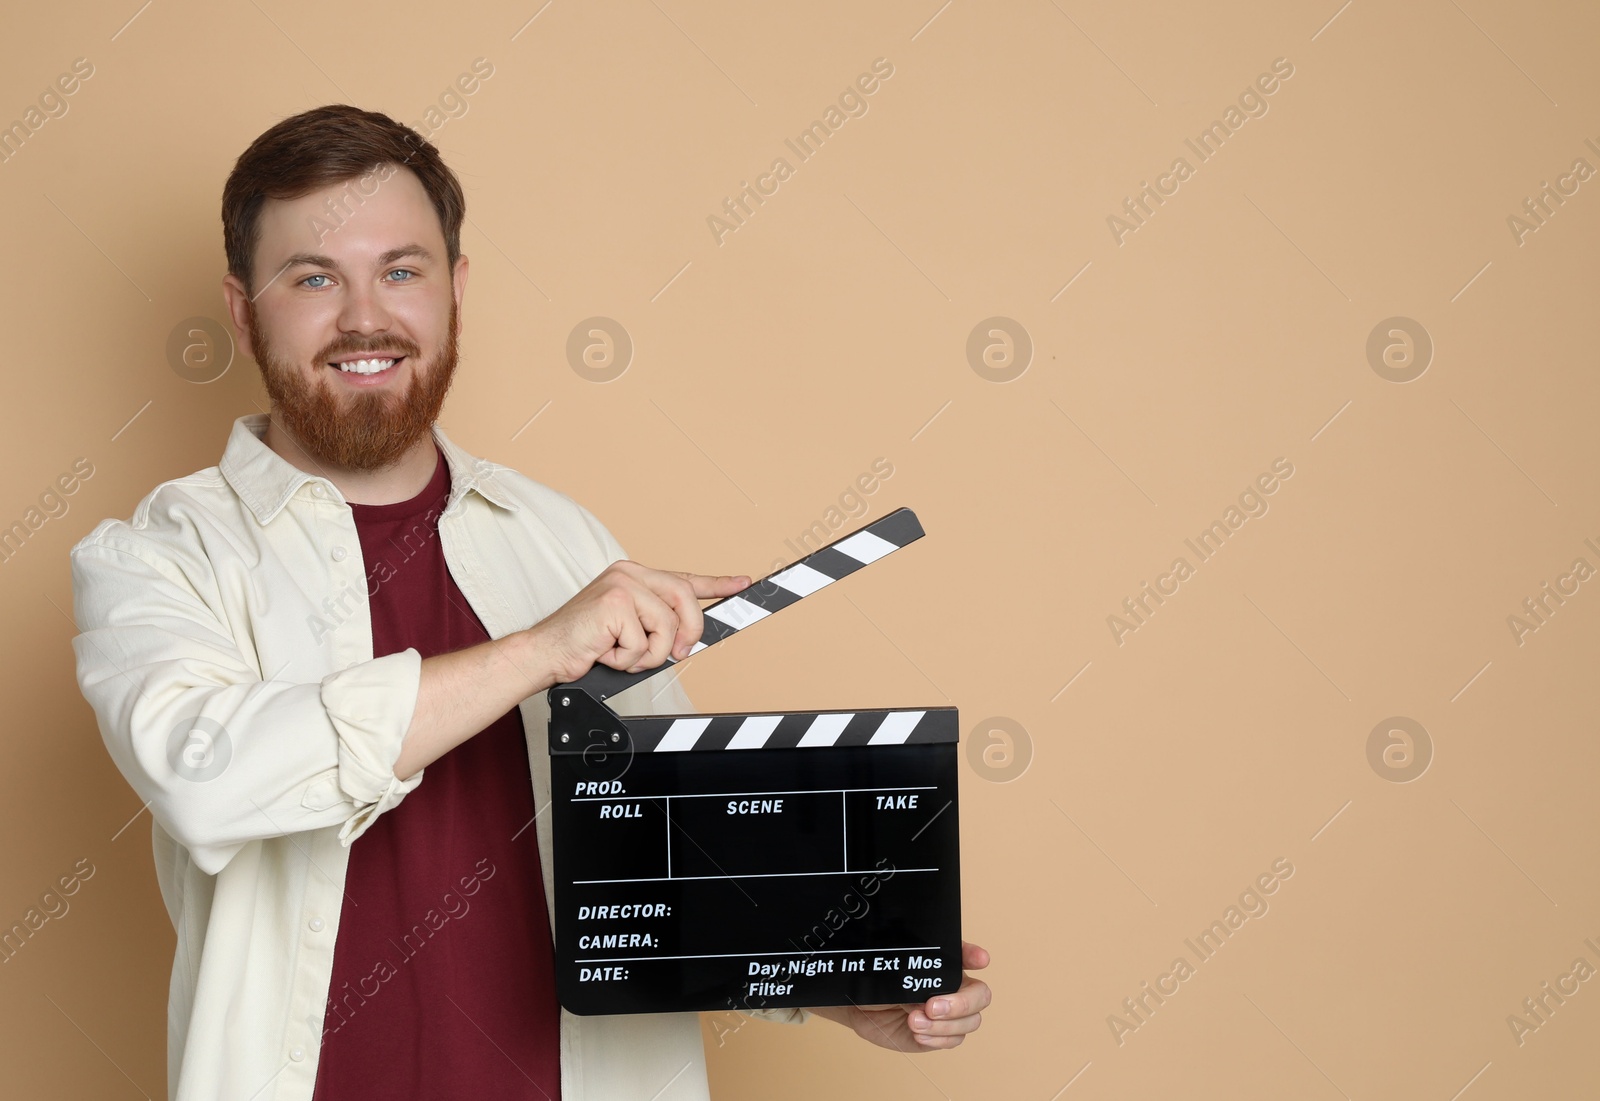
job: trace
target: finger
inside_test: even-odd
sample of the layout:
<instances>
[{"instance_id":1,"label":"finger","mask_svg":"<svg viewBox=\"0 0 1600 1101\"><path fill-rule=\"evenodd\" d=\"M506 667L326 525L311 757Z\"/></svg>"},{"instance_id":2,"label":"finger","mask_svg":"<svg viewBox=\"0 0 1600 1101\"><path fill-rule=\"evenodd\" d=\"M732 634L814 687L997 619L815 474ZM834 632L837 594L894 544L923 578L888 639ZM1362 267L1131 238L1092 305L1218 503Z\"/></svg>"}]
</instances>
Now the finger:
<instances>
[{"instance_id":1,"label":"finger","mask_svg":"<svg viewBox=\"0 0 1600 1101\"><path fill-rule=\"evenodd\" d=\"M975 943L962 941L962 952L963 968L977 970L988 966L991 961L990 952Z\"/></svg>"},{"instance_id":2,"label":"finger","mask_svg":"<svg viewBox=\"0 0 1600 1101\"><path fill-rule=\"evenodd\" d=\"M930 1020L920 1008L909 1014L907 1020L908 1027L919 1039L946 1036L963 1036L976 1030L982 1023L981 1013L947 1020Z\"/></svg>"},{"instance_id":3,"label":"finger","mask_svg":"<svg viewBox=\"0 0 1600 1101\"><path fill-rule=\"evenodd\" d=\"M701 575L684 571L669 571L691 583L696 598L703 599L719 598L733 595L748 586L752 579L747 575Z\"/></svg>"},{"instance_id":4,"label":"finger","mask_svg":"<svg viewBox=\"0 0 1600 1101\"><path fill-rule=\"evenodd\" d=\"M913 1033L913 1038L919 1049L924 1050L949 1050L958 1046L966 1039L965 1035L937 1036Z\"/></svg>"},{"instance_id":5,"label":"finger","mask_svg":"<svg viewBox=\"0 0 1600 1101\"><path fill-rule=\"evenodd\" d=\"M921 1009L924 1015L934 1020L962 1018L979 1012L991 1005L992 995L987 984L980 980L967 977L956 993L931 998Z\"/></svg>"},{"instance_id":6,"label":"finger","mask_svg":"<svg viewBox=\"0 0 1600 1101\"><path fill-rule=\"evenodd\" d=\"M647 648L646 634L636 615L630 607L623 605L618 611L609 628L614 640L611 648L597 659L615 669L626 670L636 664Z\"/></svg>"},{"instance_id":7,"label":"finger","mask_svg":"<svg viewBox=\"0 0 1600 1101\"><path fill-rule=\"evenodd\" d=\"M686 657L696 642L700 641L704 630L703 614L689 576L677 571L659 571L655 577L646 579L654 592L671 606L676 616L676 632L671 644L671 653L674 658L680 660Z\"/></svg>"},{"instance_id":8,"label":"finger","mask_svg":"<svg viewBox=\"0 0 1600 1101\"><path fill-rule=\"evenodd\" d=\"M703 614L699 604L700 599L732 595L748 586L751 579L746 575L699 575L681 571L655 571L656 577L642 577L658 595L673 607L680 621L671 651L674 658L680 660L686 657L695 644L700 641L704 632Z\"/></svg>"},{"instance_id":9,"label":"finger","mask_svg":"<svg viewBox=\"0 0 1600 1101\"><path fill-rule=\"evenodd\" d=\"M679 618L670 605L648 590L639 590L634 595L636 616L645 633L645 650L627 671L634 672L657 667L663 663L673 645L679 626Z\"/></svg>"}]
</instances>

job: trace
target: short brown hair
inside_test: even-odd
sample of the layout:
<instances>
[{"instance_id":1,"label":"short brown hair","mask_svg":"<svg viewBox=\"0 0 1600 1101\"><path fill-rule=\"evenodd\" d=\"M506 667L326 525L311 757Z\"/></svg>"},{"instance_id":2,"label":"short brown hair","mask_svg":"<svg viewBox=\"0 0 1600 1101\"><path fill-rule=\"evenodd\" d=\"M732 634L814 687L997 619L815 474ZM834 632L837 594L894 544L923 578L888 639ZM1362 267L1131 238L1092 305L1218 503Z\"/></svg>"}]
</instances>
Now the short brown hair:
<instances>
[{"instance_id":1,"label":"short brown hair","mask_svg":"<svg viewBox=\"0 0 1600 1101\"><path fill-rule=\"evenodd\" d=\"M452 271L460 253L460 228L465 216L465 197L456 175L444 163L437 148L411 128L383 114L344 104L330 104L284 119L260 135L238 158L223 190L222 213L224 244L229 272L240 279L253 297L252 267L259 236L259 212L266 198L292 200L331 184L362 177L386 163L406 167L416 174L437 212L446 243L448 264Z\"/></svg>"}]
</instances>

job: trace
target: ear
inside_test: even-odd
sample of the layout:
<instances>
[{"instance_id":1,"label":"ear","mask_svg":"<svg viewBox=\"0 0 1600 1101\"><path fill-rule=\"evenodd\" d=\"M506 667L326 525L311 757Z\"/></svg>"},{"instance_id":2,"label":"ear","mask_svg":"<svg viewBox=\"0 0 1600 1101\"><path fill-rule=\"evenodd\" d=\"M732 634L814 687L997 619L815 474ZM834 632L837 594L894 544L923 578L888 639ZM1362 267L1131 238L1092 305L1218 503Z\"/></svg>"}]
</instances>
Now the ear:
<instances>
[{"instance_id":1,"label":"ear","mask_svg":"<svg viewBox=\"0 0 1600 1101\"><path fill-rule=\"evenodd\" d=\"M465 326L464 297L469 271L469 258L464 254L460 254L452 272L452 292L454 296L457 315L457 334L464 332Z\"/></svg>"},{"instance_id":2,"label":"ear","mask_svg":"<svg viewBox=\"0 0 1600 1101\"><path fill-rule=\"evenodd\" d=\"M231 273L224 276L222 283L223 294L233 330L236 347L252 358L256 358L255 349L251 346L249 324L249 312L252 307L245 287L242 281Z\"/></svg>"}]
</instances>

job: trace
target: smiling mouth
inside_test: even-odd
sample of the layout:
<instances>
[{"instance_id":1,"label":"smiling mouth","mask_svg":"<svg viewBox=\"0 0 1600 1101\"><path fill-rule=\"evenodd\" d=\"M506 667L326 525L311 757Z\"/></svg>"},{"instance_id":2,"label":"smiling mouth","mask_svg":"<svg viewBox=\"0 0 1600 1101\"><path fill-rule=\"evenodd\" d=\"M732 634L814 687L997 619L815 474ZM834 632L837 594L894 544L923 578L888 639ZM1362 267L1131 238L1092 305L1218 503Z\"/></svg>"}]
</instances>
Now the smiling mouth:
<instances>
[{"instance_id":1,"label":"smiling mouth","mask_svg":"<svg viewBox=\"0 0 1600 1101\"><path fill-rule=\"evenodd\" d=\"M364 375L376 374L395 366L406 357L398 356L396 357L376 357L348 360L328 363L328 366L336 368L342 373Z\"/></svg>"}]
</instances>

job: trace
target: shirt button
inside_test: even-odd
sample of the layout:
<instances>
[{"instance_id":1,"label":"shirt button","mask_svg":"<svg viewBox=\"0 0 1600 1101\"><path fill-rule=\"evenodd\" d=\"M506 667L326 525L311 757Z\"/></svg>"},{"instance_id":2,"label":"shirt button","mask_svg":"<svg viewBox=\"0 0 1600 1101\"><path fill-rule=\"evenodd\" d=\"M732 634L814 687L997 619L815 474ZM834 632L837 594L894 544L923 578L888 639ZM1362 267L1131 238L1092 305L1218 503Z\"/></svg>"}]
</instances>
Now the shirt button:
<instances>
[{"instance_id":1,"label":"shirt button","mask_svg":"<svg viewBox=\"0 0 1600 1101\"><path fill-rule=\"evenodd\" d=\"M325 496L325 489L319 484L314 484L311 490L312 494L317 497L320 498Z\"/></svg>"},{"instance_id":2,"label":"shirt button","mask_svg":"<svg viewBox=\"0 0 1600 1101\"><path fill-rule=\"evenodd\" d=\"M303 1060L304 1056L304 1052L302 1048L296 1047L289 1052L289 1058L292 1060L297 1062Z\"/></svg>"},{"instance_id":3,"label":"shirt button","mask_svg":"<svg viewBox=\"0 0 1600 1101\"><path fill-rule=\"evenodd\" d=\"M331 552L332 559L336 562L343 561L347 556L347 550L342 546L335 546Z\"/></svg>"},{"instance_id":4,"label":"shirt button","mask_svg":"<svg viewBox=\"0 0 1600 1101\"><path fill-rule=\"evenodd\" d=\"M314 917L308 922L309 928L314 932L320 932L324 927L324 920L319 917Z\"/></svg>"}]
</instances>

